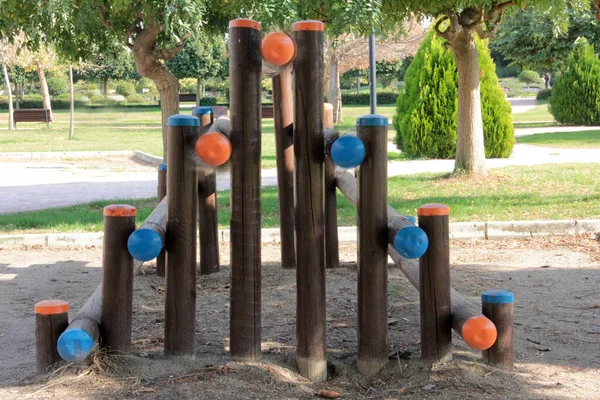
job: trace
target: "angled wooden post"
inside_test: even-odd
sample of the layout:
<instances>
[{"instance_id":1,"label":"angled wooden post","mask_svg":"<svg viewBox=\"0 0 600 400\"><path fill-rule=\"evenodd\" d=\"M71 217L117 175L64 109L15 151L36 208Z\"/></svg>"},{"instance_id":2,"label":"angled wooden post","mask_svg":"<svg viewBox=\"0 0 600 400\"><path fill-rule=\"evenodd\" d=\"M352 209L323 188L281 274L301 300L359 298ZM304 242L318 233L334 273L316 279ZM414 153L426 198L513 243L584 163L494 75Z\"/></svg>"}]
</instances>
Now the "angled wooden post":
<instances>
[{"instance_id":1,"label":"angled wooden post","mask_svg":"<svg viewBox=\"0 0 600 400\"><path fill-rule=\"evenodd\" d=\"M163 162L158 167L158 175L157 198L157 204L159 204L166 195L166 182L167 168L167 164ZM157 275L161 277L165 277L165 251L164 248L156 259L156 267Z\"/></svg>"}]
</instances>

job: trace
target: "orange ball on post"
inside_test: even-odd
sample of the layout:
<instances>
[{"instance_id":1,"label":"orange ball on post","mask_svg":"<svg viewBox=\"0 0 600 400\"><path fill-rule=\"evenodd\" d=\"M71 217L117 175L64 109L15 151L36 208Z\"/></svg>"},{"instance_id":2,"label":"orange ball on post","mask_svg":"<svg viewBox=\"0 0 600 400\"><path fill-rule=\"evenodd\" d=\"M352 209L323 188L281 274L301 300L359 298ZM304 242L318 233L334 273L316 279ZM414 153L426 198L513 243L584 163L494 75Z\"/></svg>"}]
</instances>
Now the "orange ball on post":
<instances>
[{"instance_id":1,"label":"orange ball on post","mask_svg":"<svg viewBox=\"0 0 600 400\"><path fill-rule=\"evenodd\" d=\"M198 157L205 163L211 166L216 167L221 165L228 161L231 155L231 144L228 138L223 133L212 131L214 132L207 132L198 139L195 146L195 151Z\"/></svg>"},{"instance_id":2,"label":"orange ball on post","mask_svg":"<svg viewBox=\"0 0 600 400\"><path fill-rule=\"evenodd\" d=\"M265 36L262 41L261 47L264 60L270 64L277 66L282 66L287 64L292 61L295 55L295 44L291 37L282 32L274 32Z\"/></svg>"},{"instance_id":3,"label":"orange ball on post","mask_svg":"<svg viewBox=\"0 0 600 400\"><path fill-rule=\"evenodd\" d=\"M497 336L497 329L493 322L484 316L470 317L463 325L462 330L462 336L467 345L473 349L482 351L488 349L496 342Z\"/></svg>"}]
</instances>

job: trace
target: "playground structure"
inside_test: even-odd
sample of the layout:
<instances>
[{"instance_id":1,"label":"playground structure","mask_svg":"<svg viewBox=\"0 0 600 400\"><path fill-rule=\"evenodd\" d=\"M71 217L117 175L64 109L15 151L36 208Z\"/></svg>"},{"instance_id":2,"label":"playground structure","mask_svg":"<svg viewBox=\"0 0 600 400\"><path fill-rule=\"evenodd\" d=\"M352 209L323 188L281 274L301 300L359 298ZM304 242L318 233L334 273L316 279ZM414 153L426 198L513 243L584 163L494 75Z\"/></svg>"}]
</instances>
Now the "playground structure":
<instances>
[{"instance_id":1,"label":"playground structure","mask_svg":"<svg viewBox=\"0 0 600 400\"><path fill-rule=\"evenodd\" d=\"M200 240L200 274L207 274L219 271L215 166L231 161L231 221L230 350L233 360L259 360L261 353L261 84L264 57L278 73L272 75L279 196L282 262L283 268L297 268L296 358L299 374L315 382L327 380L325 269L339 266L336 205L337 188L357 207L358 251L357 369L365 376L375 376L388 362L387 260L388 253L420 294L421 314L421 356L427 362L447 361L452 357L451 329L455 330L471 348L482 351L490 364L509 369L513 366L512 333L512 293L504 291L483 293L483 312L450 287L449 276L448 206L431 203L418 208L418 227L413 217L401 216L387 204L387 118L373 113L357 118L357 133L340 136L333 128L331 106L323 103L323 23L316 21L302 21L292 24L293 37L277 32L262 38L259 23L245 18L230 21L230 117L215 119L211 108L197 107L191 115L176 115L169 117L167 165L158 167L158 206L140 227L135 229L135 207L117 204L104 209L103 281L67 327L64 322L68 306L36 307L37 323L38 368L42 370L58 360L49 349L55 349L64 360L84 360L96 345L118 353L130 353L133 279L145 261L157 258L157 275L166 276L164 353L168 357L195 357L196 310L197 234ZM48 318L60 318L61 324L47 323ZM358 167L357 178L346 170Z\"/></svg>"}]
</instances>

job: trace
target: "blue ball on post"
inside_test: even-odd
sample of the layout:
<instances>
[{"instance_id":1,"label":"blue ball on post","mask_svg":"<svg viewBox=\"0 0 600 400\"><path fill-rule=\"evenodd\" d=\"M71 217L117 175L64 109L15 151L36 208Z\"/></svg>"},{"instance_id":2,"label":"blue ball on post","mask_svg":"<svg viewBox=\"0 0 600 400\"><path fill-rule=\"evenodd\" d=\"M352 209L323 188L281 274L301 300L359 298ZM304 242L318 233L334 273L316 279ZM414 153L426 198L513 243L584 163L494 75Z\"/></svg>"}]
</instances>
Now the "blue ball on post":
<instances>
[{"instance_id":1,"label":"blue ball on post","mask_svg":"<svg viewBox=\"0 0 600 400\"><path fill-rule=\"evenodd\" d=\"M138 229L131 234L128 240L127 246L129 252L134 259L140 261L149 261L157 257L160 253L164 246L164 236L156 230L148 228L141 228L143 229Z\"/></svg>"},{"instance_id":2,"label":"blue ball on post","mask_svg":"<svg viewBox=\"0 0 600 400\"><path fill-rule=\"evenodd\" d=\"M335 164L340 167L346 169L350 169L358 167L363 161L366 154L366 150L364 144L361 139L356 136L348 134L345 134L339 138L332 144L330 154L331 152L331 157Z\"/></svg>"},{"instance_id":3,"label":"blue ball on post","mask_svg":"<svg viewBox=\"0 0 600 400\"><path fill-rule=\"evenodd\" d=\"M416 226L408 226L399 230L394 237L394 247L402 257L409 259L413 259L421 257L427 249L429 243L427 235L422 229Z\"/></svg>"}]
</instances>

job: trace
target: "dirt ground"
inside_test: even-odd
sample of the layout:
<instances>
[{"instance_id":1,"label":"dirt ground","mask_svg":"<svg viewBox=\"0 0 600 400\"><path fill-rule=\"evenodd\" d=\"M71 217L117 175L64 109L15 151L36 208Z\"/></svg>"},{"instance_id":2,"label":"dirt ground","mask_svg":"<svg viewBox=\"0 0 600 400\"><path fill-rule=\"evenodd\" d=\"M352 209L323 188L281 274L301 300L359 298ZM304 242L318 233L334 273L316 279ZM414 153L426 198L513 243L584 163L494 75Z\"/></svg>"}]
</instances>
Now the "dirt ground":
<instances>
[{"instance_id":1,"label":"dirt ground","mask_svg":"<svg viewBox=\"0 0 600 400\"><path fill-rule=\"evenodd\" d=\"M454 333L453 361L432 366L419 362L419 313L418 294L395 265L389 264L389 325L390 363L377 378L363 379L356 369L356 252L354 245L341 248L342 267L327 271L327 301L329 381L314 385L298 375L295 365L295 271L280 269L278 245L263 246L262 358L260 363L230 362L228 351L229 247L222 247L222 268L219 273L198 278L196 360L167 360L162 355L164 320L164 280L155 276L149 263L146 275L136 276L134 298L133 356L94 355L88 362L62 366L51 374L35 374L34 304L42 299L57 298L69 301L73 317L100 281L101 248L52 249L0 249L0 399L13 400L26 398L41 399L302 399L315 398L321 390L336 391L346 399L600 399L600 248L596 235L506 241L452 241L451 274L453 287L476 300L482 291L491 288L503 288L515 292L515 371L505 372L490 367Z\"/></svg>"}]
</instances>

